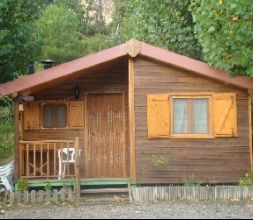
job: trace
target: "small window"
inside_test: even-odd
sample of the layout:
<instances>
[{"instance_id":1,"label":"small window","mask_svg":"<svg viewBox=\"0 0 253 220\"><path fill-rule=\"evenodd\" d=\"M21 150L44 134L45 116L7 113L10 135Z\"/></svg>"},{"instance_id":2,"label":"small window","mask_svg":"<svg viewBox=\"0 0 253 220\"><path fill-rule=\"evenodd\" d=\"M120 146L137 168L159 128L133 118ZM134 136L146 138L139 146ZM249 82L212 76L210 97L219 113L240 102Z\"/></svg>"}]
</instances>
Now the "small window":
<instances>
[{"instance_id":1,"label":"small window","mask_svg":"<svg viewBox=\"0 0 253 220\"><path fill-rule=\"evenodd\" d=\"M67 105L65 104L44 104L42 108L43 108L43 128L66 128L67 126Z\"/></svg>"},{"instance_id":2,"label":"small window","mask_svg":"<svg viewBox=\"0 0 253 220\"><path fill-rule=\"evenodd\" d=\"M172 131L174 135L181 134L208 134L210 133L209 128L209 98L173 98L173 131Z\"/></svg>"}]
</instances>

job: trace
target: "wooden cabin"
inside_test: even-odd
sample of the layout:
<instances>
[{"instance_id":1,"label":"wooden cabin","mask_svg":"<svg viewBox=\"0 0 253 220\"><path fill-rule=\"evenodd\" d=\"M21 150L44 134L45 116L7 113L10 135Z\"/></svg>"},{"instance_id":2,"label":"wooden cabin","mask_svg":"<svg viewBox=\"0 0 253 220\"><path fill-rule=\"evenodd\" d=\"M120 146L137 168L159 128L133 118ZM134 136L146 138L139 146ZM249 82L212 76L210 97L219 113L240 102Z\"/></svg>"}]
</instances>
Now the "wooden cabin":
<instances>
[{"instance_id":1,"label":"wooden cabin","mask_svg":"<svg viewBox=\"0 0 253 220\"><path fill-rule=\"evenodd\" d=\"M253 80L246 77L230 77L227 72L213 68L202 62L134 40L126 43L28 76L0 85L0 95L14 98L15 104L15 143L16 179L27 178L31 184L46 181L57 182L74 179L78 174L82 183L96 181L96 184L107 181L124 182L134 184L181 184L190 179L195 179L202 183L237 183L252 167L251 99L249 94L253 87Z\"/></svg>"}]
</instances>

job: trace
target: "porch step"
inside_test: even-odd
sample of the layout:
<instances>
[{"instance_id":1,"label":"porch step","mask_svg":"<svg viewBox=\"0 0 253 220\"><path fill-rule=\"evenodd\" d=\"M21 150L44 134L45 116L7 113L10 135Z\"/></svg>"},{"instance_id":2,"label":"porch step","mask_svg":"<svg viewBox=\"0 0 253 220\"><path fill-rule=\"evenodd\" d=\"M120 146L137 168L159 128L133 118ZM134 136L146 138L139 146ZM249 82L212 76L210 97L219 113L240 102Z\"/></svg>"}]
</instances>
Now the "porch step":
<instances>
[{"instance_id":1,"label":"porch step","mask_svg":"<svg viewBox=\"0 0 253 220\"><path fill-rule=\"evenodd\" d=\"M106 197L100 198L102 197L96 198L87 198L86 196L84 202L85 200L86 204L87 204L91 203L89 204L94 205L94 203L97 204L108 204L109 201L109 203L118 202L116 203L121 202L127 203L129 202L129 198L128 197L126 198L115 196L110 198Z\"/></svg>"},{"instance_id":2,"label":"porch step","mask_svg":"<svg viewBox=\"0 0 253 220\"><path fill-rule=\"evenodd\" d=\"M84 194L98 194L113 193L129 193L129 189L127 188L104 188L100 189L91 189L81 190L81 193Z\"/></svg>"}]
</instances>

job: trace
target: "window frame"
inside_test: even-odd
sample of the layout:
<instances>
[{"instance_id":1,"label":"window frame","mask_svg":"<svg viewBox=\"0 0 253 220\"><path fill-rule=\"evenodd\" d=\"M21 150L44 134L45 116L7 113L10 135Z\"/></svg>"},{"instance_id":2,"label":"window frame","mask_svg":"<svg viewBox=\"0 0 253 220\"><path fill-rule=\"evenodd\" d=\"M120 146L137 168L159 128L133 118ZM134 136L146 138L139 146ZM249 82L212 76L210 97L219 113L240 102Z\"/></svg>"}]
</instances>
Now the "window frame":
<instances>
[{"instance_id":1,"label":"window frame","mask_svg":"<svg viewBox=\"0 0 253 220\"><path fill-rule=\"evenodd\" d=\"M69 128L69 122L68 124L69 118L68 114L69 110L69 103L65 102L44 102L42 103L41 104L41 129L44 130L65 130ZM66 107L66 127L48 127L50 128L44 127L44 107L45 105L54 106L65 105Z\"/></svg>"},{"instance_id":2,"label":"window frame","mask_svg":"<svg viewBox=\"0 0 253 220\"><path fill-rule=\"evenodd\" d=\"M188 139L186 138L193 139L206 139L215 138L213 130L213 122L212 118L213 116L212 112L213 100L213 94L193 94L189 95L181 94L167 94L169 95L171 112L170 115L170 127L171 125L170 134L170 138L179 139ZM193 133L175 134L174 131L174 104L173 99L208 99L208 125L208 133ZM188 126L188 129L193 127L192 113L190 113L190 118ZM189 109L189 104L187 104L188 106L188 111ZM192 112L191 108L190 112ZM192 108L192 104L191 107Z\"/></svg>"}]
</instances>

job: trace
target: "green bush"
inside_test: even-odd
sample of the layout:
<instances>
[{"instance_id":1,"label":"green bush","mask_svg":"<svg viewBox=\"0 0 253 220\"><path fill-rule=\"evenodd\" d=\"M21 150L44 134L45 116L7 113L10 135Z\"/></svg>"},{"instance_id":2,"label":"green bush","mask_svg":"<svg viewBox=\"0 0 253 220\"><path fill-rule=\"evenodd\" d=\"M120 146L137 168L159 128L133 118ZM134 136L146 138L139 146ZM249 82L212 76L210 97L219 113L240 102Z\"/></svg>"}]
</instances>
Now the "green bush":
<instances>
[{"instance_id":1,"label":"green bush","mask_svg":"<svg viewBox=\"0 0 253 220\"><path fill-rule=\"evenodd\" d=\"M182 184L186 187L197 187L201 186L201 185L200 181L193 176L189 177L184 177L182 180L184 184Z\"/></svg>"},{"instance_id":2,"label":"green bush","mask_svg":"<svg viewBox=\"0 0 253 220\"><path fill-rule=\"evenodd\" d=\"M52 184L51 183L47 183L44 187L44 190L47 191L51 191L52 189Z\"/></svg>"},{"instance_id":3,"label":"green bush","mask_svg":"<svg viewBox=\"0 0 253 220\"><path fill-rule=\"evenodd\" d=\"M13 106L11 102L4 101L6 102L5 105L0 107L0 160L6 159L12 155L14 150L14 140L13 135L14 135L13 116ZM1 98L0 101L3 101Z\"/></svg>"},{"instance_id":4,"label":"green bush","mask_svg":"<svg viewBox=\"0 0 253 220\"><path fill-rule=\"evenodd\" d=\"M17 182L16 186L16 190L19 192L23 192L28 190L29 186L28 187L28 183L26 179L19 179Z\"/></svg>"},{"instance_id":5,"label":"green bush","mask_svg":"<svg viewBox=\"0 0 253 220\"><path fill-rule=\"evenodd\" d=\"M151 162L153 166L154 165L155 167L162 166L168 166L169 162L169 160L167 156L161 155L153 155L152 158Z\"/></svg>"},{"instance_id":6,"label":"green bush","mask_svg":"<svg viewBox=\"0 0 253 220\"><path fill-rule=\"evenodd\" d=\"M253 170L252 170L247 173L246 174L244 178L240 180L240 181L239 185L242 186L252 186L253 184Z\"/></svg>"}]
</instances>

